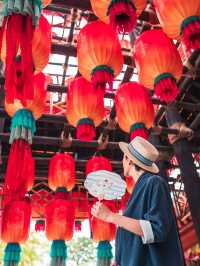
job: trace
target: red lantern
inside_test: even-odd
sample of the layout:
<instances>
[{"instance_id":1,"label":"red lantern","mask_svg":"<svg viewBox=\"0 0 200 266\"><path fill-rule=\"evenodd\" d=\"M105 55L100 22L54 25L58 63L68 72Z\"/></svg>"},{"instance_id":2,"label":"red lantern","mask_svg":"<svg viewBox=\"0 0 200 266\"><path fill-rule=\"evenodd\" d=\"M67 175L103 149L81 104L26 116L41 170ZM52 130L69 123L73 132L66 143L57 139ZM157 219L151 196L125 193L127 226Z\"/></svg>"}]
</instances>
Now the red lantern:
<instances>
[{"instance_id":1,"label":"red lantern","mask_svg":"<svg viewBox=\"0 0 200 266\"><path fill-rule=\"evenodd\" d=\"M149 30L140 35L136 41L134 47L134 52L133 54L138 72L140 82L149 89L153 89L154 86L155 93L160 99L166 102L170 102L174 100L178 94L179 91L177 87L176 82L181 76L183 67L180 56L178 52L174 43L167 36L162 30Z\"/></svg>"},{"instance_id":2,"label":"red lantern","mask_svg":"<svg viewBox=\"0 0 200 266\"><path fill-rule=\"evenodd\" d=\"M89 160L88 161L86 165L86 175L87 175L92 172L100 170L103 170L112 171L112 165L111 165L109 160L105 157L101 156L94 156Z\"/></svg>"},{"instance_id":3,"label":"red lantern","mask_svg":"<svg viewBox=\"0 0 200 266\"><path fill-rule=\"evenodd\" d=\"M85 141L94 139L96 134L95 131L95 127L99 125L102 121L104 117L104 95L103 91L99 88L95 89L88 81L81 77L79 77L70 82L70 85L68 89L67 102L67 108L66 112L67 118L70 124L77 128L76 137L81 140L85 140Z\"/></svg>"},{"instance_id":4,"label":"red lantern","mask_svg":"<svg viewBox=\"0 0 200 266\"><path fill-rule=\"evenodd\" d=\"M146 0L90 0L91 2L92 8L94 12L103 22L107 23L109 22L113 28L118 30L118 31L123 33L132 31L137 22L137 18L146 6L147 2Z\"/></svg>"},{"instance_id":5,"label":"red lantern","mask_svg":"<svg viewBox=\"0 0 200 266\"><path fill-rule=\"evenodd\" d=\"M105 89L107 82L112 90L112 85L114 77L118 75L121 71L123 66L123 58L120 43L117 34L113 31L111 27L100 21L95 21L87 24L80 32L78 38L77 55L78 53L78 64L80 73L89 81L91 80L97 88L99 86Z\"/></svg>"},{"instance_id":6,"label":"red lantern","mask_svg":"<svg viewBox=\"0 0 200 266\"><path fill-rule=\"evenodd\" d=\"M52 157L50 161L49 168L48 183L50 188L55 191L57 188L62 187L66 188L68 191L72 190L75 184L75 162L73 158L69 154L65 153L58 153Z\"/></svg>"},{"instance_id":7,"label":"red lantern","mask_svg":"<svg viewBox=\"0 0 200 266\"><path fill-rule=\"evenodd\" d=\"M75 216L74 208L72 202L65 199L60 199L58 198L54 200L47 206L46 217L46 234L48 239L51 240L65 240L67 241L72 239L74 226Z\"/></svg>"},{"instance_id":8,"label":"red lantern","mask_svg":"<svg viewBox=\"0 0 200 266\"><path fill-rule=\"evenodd\" d=\"M22 25L23 17L19 14L13 14L8 21L7 27L5 28L3 37L2 46L0 57L3 62L6 63L6 79L5 83L6 93L6 99L8 103L13 103L15 98L23 99L24 101L33 99L34 95L33 87L33 73L37 74L42 71L48 62L51 49L51 27L47 20L46 20L44 16L40 16L39 25L31 34L32 26L31 17L27 16L27 28L28 34L26 35L23 31L23 35L20 30L16 33L15 28L23 29ZM24 98L19 98L19 92L23 97ZM13 38L10 43L9 38ZM13 28L12 24L16 24ZM0 43L1 48L1 42Z\"/></svg>"},{"instance_id":9,"label":"red lantern","mask_svg":"<svg viewBox=\"0 0 200 266\"><path fill-rule=\"evenodd\" d=\"M152 127L154 118L154 110L152 102L148 92L143 86L135 82L129 82L121 85L116 93L115 100L115 105L117 117L118 122L121 129L128 133L131 132L131 141L135 136L140 136L147 139L149 134L148 129Z\"/></svg>"},{"instance_id":10,"label":"red lantern","mask_svg":"<svg viewBox=\"0 0 200 266\"><path fill-rule=\"evenodd\" d=\"M32 152L30 146L25 140L19 139L20 140L15 140L12 145L11 148L8 159L7 167L5 177L5 187L14 194L18 194L23 195L29 190L32 188L34 181L35 174L34 171L34 165L35 167L34 161L32 157Z\"/></svg>"},{"instance_id":11,"label":"red lantern","mask_svg":"<svg viewBox=\"0 0 200 266\"><path fill-rule=\"evenodd\" d=\"M200 48L200 0L190 0L192 1L184 0L153 0L153 1L158 18L164 31L170 38L174 39L178 39L182 37L183 44L184 44L187 50L195 50Z\"/></svg>"},{"instance_id":12,"label":"red lantern","mask_svg":"<svg viewBox=\"0 0 200 266\"><path fill-rule=\"evenodd\" d=\"M91 217L91 212L90 215L90 222L92 233L92 237L95 242L106 241L113 241L115 238L116 230L116 226L113 224L105 222L94 217ZM115 206L115 202L111 201L103 201L103 202L111 211L115 212L116 210ZM94 200L94 204L96 201L97 200Z\"/></svg>"},{"instance_id":13,"label":"red lantern","mask_svg":"<svg viewBox=\"0 0 200 266\"><path fill-rule=\"evenodd\" d=\"M2 233L1 237L4 242L7 243L24 243L28 238L29 230L30 226L31 212L31 208L30 203L26 200L22 200L20 201L12 201L10 202L4 207L2 219Z\"/></svg>"}]
</instances>

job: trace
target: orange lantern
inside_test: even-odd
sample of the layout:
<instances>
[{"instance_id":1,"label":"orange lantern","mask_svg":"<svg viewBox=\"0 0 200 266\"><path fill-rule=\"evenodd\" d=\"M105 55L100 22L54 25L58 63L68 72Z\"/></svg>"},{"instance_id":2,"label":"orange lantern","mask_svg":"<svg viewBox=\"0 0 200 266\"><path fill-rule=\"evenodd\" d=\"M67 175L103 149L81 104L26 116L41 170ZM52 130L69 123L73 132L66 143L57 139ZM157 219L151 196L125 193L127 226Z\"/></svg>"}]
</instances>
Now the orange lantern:
<instances>
[{"instance_id":1,"label":"orange lantern","mask_svg":"<svg viewBox=\"0 0 200 266\"><path fill-rule=\"evenodd\" d=\"M2 42L2 48L0 51L0 58L6 65L6 81L5 79L6 98L7 102L12 103L17 96L19 89L19 87L22 92L26 100L31 100L33 97L33 85L32 78L33 73L36 74L42 71L48 62L51 49L51 27L47 20L46 20L44 16L41 16L39 22L39 26L33 31L31 36L31 17L27 16L27 29L25 29L29 32L29 36L28 33L25 41L24 32L23 35L20 31L16 34L15 28L23 29L23 18L20 14L16 14L12 15L7 26L5 27ZM12 24L16 24L16 27L11 26ZM0 38L0 48L1 46L1 36ZM9 38L12 38L11 42Z\"/></svg>"},{"instance_id":2,"label":"orange lantern","mask_svg":"<svg viewBox=\"0 0 200 266\"><path fill-rule=\"evenodd\" d=\"M106 157L100 156L94 156L89 160L87 161L86 168L86 175L87 175L92 172L100 170L103 170L112 171L112 166L110 162Z\"/></svg>"},{"instance_id":3,"label":"orange lantern","mask_svg":"<svg viewBox=\"0 0 200 266\"><path fill-rule=\"evenodd\" d=\"M110 26L100 21L95 21L90 23L89 23L82 29L80 31L78 38L77 48L78 60L78 64L79 70L83 77L90 81L90 80L94 83L96 87L100 86L105 89L108 82L110 88L112 88L113 79L121 72L123 65L123 58L120 44L117 33L113 31Z\"/></svg>"},{"instance_id":4,"label":"orange lantern","mask_svg":"<svg viewBox=\"0 0 200 266\"><path fill-rule=\"evenodd\" d=\"M41 16L40 18L38 27L36 28L33 36L32 45L32 54L34 66L34 70L35 74L41 72L45 67L48 64L49 58L51 51L51 26L47 20L44 16Z\"/></svg>"},{"instance_id":5,"label":"orange lantern","mask_svg":"<svg viewBox=\"0 0 200 266\"><path fill-rule=\"evenodd\" d=\"M97 250L97 258L98 260L97 265L110 265L111 260L113 256L112 253L112 247L110 243L111 240L112 242L115 238L116 232L116 227L114 224L105 222L94 217L91 218L91 211L90 213L90 223L92 234L92 239L96 242L98 243ZM116 211L115 204L113 201L103 201L103 202L110 210L114 212ZM95 204L96 200L94 200Z\"/></svg>"},{"instance_id":6,"label":"orange lantern","mask_svg":"<svg viewBox=\"0 0 200 266\"><path fill-rule=\"evenodd\" d=\"M46 101L46 94L47 88L46 77L42 72L34 76L34 98L31 100L27 100L25 96L21 94L20 87L14 100L11 104L5 100L5 109L8 114L12 117L11 125L11 129L10 142L11 143L16 139L22 138L27 140L31 145L32 141L32 137L36 130L35 120L39 118L43 113L45 107Z\"/></svg>"},{"instance_id":7,"label":"orange lantern","mask_svg":"<svg viewBox=\"0 0 200 266\"><path fill-rule=\"evenodd\" d=\"M74 224L75 218L75 209L73 205L72 201L67 200L66 190L63 188L57 190L55 198L47 207L46 212L46 235L49 240L53 240L51 247L51 253L50 251L51 259L51 265L55 266L58 265L65 265L65 261L67 257L67 247L65 241L72 239L73 235Z\"/></svg>"},{"instance_id":8,"label":"orange lantern","mask_svg":"<svg viewBox=\"0 0 200 266\"><path fill-rule=\"evenodd\" d=\"M28 191L32 189L34 181L35 175L35 162L33 158L32 157L32 153L30 145L24 140L23 139L19 139L14 141L11 147L8 159L5 177L5 185L6 189L15 195L16 194L23 195Z\"/></svg>"},{"instance_id":9,"label":"orange lantern","mask_svg":"<svg viewBox=\"0 0 200 266\"><path fill-rule=\"evenodd\" d=\"M192 1L184 0L153 0L153 1L158 18L162 26L164 31L170 38L175 39L179 39L180 35L184 44L187 50L196 49L200 48L200 0L190 0Z\"/></svg>"},{"instance_id":10,"label":"orange lantern","mask_svg":"<svg viewBox=\"0 0 200 266\"><path fill-rule=\"evenodd\" d=\"M50 161L49 167L48 184L51 189L55 191L57 188L62 187L66 188L68 191L72 190L75 184L75 162L73 158L69 154L65 153L58 153L52 157Z\"/></svg>"},{"instance_id":11,"label":"orange lantern","mask_svg":"<svg viewBox=\"0 0 200 266\"><path fill-rule=\"evenodd\" d=\"M121 85L116 93L115 100L115 105L117 118L120 128L126 132L131 134L130 138L132 139L137 136L140 136L147 139L149 134L148 129L152 127L154 118L154 110L152 102L148 92L143 86L138 83L134 82L129 82Z\"/></svg>"},{"instance_id":12,"label":"orange lantern","mask_svg":"<svg viewBox=\"0 0 200 266\"><path fill-rule=\"evenodd\" d=\"M51 240L64 240L68 241L72 239L73 235L74 222L75 218L74 208L71 201L69 201L65 199L59 199L59 198L54 200L47 206L46 217L46 234L48 239Z\"/></svg>"},{"instance_id":13,"label":"orange lantern","mask_svg":"<svg viewBox=\"0 0 200 266\"><path fill-rule=\"evenodd\" d=\"M142 33L136 41L134 46L134 50L133 54L138 72L139 77L139 81L146 87L150 89L154 88L156 96L162 100L166 102L170 102L174 100L178 94L179 91L177 87L176 82L181 76L183 67L180 56L178 52L174 43L167 36L162 30L149 30Z\"/></svg>"},{"instance_id":14,"label":"orange lantern","mask_svg":"<svg viewBox=\"0 0 200 266\"><path fill-rule=\"evenodd\" d=\"M2 233L1 237L4 242L8 244L7 245L4 252L4 264L9 266L14 265L18 265L18 264L20 260L20 255L21 249L19 244L24 243L28 238L31 216L31 208L30 203L26 200L22 200L18 201L14 200L15 201L11 201L4 207L2 219Z\"/></svg>"},{"instance_id":15,"label":"orange lantern","mask_svg":"<svg viewBox=\"0 0 200 266\"><path fill-rule=\"evenodd\" d=\"M93 10L96 16L100 18L103 22L108 23L110 23L113 28L118 30L119 32L123 32L123 33L132 31L137 22L137 18L141 13L145 7L148 1L144 0L90 0L92 7Z\"/></svg>"},{"instance_id":16,"label":"orange lantern","mask_svg":"<svg viewBox=\"0 0 200 266\"><path fill-rule=\"evenodd\" d=\"M82 140L90 140L94 139L96 134L95 131L95 127L99 125L102 121L104 117L104 94L101 88L95 88L86 80L82 76L71 81L68 89L66 114L69 122L72 126L77 127L76 138Z\"/></svg>"}]
</instances>

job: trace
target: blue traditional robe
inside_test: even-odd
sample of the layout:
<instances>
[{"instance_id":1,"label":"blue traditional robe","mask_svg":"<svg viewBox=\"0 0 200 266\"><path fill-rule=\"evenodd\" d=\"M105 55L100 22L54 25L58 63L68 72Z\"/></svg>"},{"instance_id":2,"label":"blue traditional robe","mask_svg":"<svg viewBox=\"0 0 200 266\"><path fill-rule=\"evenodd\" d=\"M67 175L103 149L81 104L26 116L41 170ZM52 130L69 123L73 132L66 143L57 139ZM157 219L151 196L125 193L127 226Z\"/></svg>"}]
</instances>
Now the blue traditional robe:
<instances>
[{"instance_id":1,"label":"blue traditional robe","mask_svg":"<svg viewBox=\"0 0 200 266\"><path fill-rule=\"evenodd\" d=\"M173 212L171 199L167 183L161 177L147 173L143 173L138 180L128 202L125 210L123 214L125 216L139 220L145 223L148 220L147 225L149 224L150 228L147 227L147 235L145 239L130 232L122 228L118 228L116 239L116 264L122 266L183 266L185 265L175 219Z\"/></svg>"}]
</instances>

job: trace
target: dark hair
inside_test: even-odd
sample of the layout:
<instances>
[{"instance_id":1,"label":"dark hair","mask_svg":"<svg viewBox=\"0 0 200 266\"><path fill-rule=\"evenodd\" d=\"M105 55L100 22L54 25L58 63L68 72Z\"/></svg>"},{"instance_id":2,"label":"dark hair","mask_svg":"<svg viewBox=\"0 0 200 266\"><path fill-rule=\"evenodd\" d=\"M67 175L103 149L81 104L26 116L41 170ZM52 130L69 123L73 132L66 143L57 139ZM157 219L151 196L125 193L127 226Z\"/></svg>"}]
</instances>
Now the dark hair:
<instances>
[{"instance_id":1,"label":"dark hair","mask_svg":"<svg viewBox=\"0 0 200 266\"><path fill-rule=\"evenodd\" d=\"M143 171L145 170L143 169L139 166L133 163L133 167L134 166L136 171L138 171L138 172L142 170Z\"/></svg>"}]
</instances>

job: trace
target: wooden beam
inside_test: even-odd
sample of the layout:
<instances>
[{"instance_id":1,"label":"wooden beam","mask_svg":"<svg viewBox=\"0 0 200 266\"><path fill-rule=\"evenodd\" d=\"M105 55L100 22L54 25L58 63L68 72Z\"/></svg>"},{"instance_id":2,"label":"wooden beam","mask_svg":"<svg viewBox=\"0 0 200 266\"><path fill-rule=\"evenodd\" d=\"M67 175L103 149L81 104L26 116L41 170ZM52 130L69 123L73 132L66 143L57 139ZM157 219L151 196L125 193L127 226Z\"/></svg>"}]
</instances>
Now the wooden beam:
<instances>
[{"instance_id":1,"label":"wooden beam","mask_svg":"<svg viewBox=\"0 0 200 266\"><path fill-rule=\"evenodd\" d=\"M89 10L93 9L91 7L90 0L53 0L52 3L52 4L65 7L73 8L77 8L83 10Z\"/></svg>"}]
</instances>

